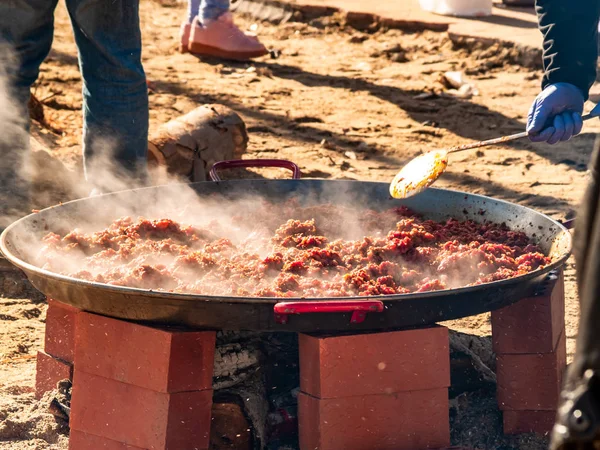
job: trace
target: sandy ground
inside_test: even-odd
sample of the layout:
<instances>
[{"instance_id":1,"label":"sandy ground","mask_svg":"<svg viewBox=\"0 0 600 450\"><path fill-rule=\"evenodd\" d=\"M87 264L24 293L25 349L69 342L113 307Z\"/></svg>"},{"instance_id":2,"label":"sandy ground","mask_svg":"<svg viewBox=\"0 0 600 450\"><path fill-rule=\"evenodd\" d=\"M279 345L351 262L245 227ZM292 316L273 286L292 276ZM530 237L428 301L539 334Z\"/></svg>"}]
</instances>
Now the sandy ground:
<instances>
[{"instance_id":1,"label":"sandy ground","mask_svg":"<svg viewBox=\"0 0 600 450\"><path fill-rule=\"evenodd\" d=\"M275 26L238 17L241 26L255 30L268 47L281 52L278 58L267 57L253 63L225 63L176 53L178 29L185 7L148 0L141 2L144 41L144 62L151 88L150 115L152 128L205 103L221 103L234 109L244 118L250 133L249 157L293 159L308 177L389 181L402 164L420 151L523 131L529 104L538 92L541 73L513 65L511 53L499 47L479 48L474 45L456 45L443 33L404 34L398 30L365 34L344 27L336 17L313 21L309 24L291 23ZM589 124L582 135L571 142L552 147L521 142L508 146L452 156L450 168L438 185L505 199L534 208L560 220L576 208L584 188L586 166L599 124ZM45 305L23 300L0 300L0 449L66 449L66 438L54 432L58 429L47 416L37 414L32 395L36 351L42 347ZM67 15L61 3L57 12L54 48L43 66L34 93L44 104L48 129L44 131L56 158L80 170L81 97L76 52ZM449 70L465 71L480 93L470 100L420 95L439 88L439 74ZM567 299L566 316L569 358L573 352L578 312L572 262L566 271ZM488 314L452 322L452 328L485 337L492 333ZM543 449L543 441L514 439L502 442L503 448ZM463 442L478 429L467 429L454 432L454 441ZM491 439L468 441L490 450L501 444ZM499 416L493 416L495 427Z\"/></svg>"}]
</instances>

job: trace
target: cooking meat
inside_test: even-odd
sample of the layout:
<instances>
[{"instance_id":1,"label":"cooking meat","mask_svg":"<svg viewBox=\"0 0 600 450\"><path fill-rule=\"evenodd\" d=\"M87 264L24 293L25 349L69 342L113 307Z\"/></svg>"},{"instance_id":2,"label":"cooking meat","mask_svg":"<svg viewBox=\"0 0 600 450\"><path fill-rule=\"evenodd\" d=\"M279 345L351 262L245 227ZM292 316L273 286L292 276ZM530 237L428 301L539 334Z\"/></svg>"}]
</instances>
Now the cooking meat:
<instances>
[{"instance_id":1,"label":"cooking meat","mask_svg":"<svg viewBox=\"0 0 600 450\"><path fill-rule=\"evenodd\" d=\"M524 233L513 231L503 224L450 219L442 222L426 220L404 207L385 211L363 211L353 214L354 222L347 221L348 211L330 204L302 208L295 204L287 209L281 205L253 213L252 217L232 217L237 230L221 222L198 227L167 219L155 220L124 218L117 220L108 227L95 233L86 233L76 229L64 234L49 233L44 239L38 262L46 269L76 278L119 286L207 295L273 297L322 297L373 296L422 292L488 283L525 274L549 264L550 260Z\"/></svg>"}]
</instances>

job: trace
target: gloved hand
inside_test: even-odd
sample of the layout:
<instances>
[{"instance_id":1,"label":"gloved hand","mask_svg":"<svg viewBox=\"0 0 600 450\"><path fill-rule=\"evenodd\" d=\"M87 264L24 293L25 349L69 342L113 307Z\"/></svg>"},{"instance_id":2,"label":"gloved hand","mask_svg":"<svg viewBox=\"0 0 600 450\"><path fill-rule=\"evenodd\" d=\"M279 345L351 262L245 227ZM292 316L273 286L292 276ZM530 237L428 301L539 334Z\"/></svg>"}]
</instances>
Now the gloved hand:
<instances>
[{"instance_id":1,"label":"gloved hand","mask_svg":"<svg viewBox=\"0 0 600 450\"><path fill-rule=\"evenodd\" d=\"M533 103L528 114L527 131L532 142L547 142L552 145L560 141L567 141L572 137L580 133L583 125L581 116L583 111L584 97L578 87L568 83L556 83L545 88L537 97Z\"/></svg>"}]
</instances>

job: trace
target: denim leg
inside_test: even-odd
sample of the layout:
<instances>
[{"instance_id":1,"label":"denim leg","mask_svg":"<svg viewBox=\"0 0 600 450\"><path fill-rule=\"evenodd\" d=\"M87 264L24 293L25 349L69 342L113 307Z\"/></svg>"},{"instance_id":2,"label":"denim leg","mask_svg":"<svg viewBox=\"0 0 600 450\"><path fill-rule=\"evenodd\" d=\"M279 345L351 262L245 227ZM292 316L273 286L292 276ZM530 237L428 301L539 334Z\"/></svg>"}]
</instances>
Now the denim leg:
<instances>
[{"instance_id":1,"label":"denim leg","mask_svg":"<svg viewBox=\"0 0 600 450\"><path fill-rule=\"evenodd\" d=\"M2 75L9 75L12 94L16 96L19 102L26 103L29 97L29 89L36 80L39 74L39 67L50 51L53 39L54 19L54 12L58 0L1 0L0 5L0 41L9 46L9 52L4 48L0 49L3 66L7 73ZM7 56L12 60L5 65Z\"/></svg>"},{"instance_id":2,"label":"denim leg","mask_svg":"<svg viewBox=\"0 0 600 450\"><path fill-rule=\"evenodd\" d=\"M83 82L83 109L84 121L83 140L86 177L90 183L106 191L115 186L108 179L117 175L123 175L120 180L130 186L145 180L146 175L148 127L149 114L147 84L141 60L141 34L139 22L139 0L66 0L79 52L79 61ZM107 165L111 166L107 173Z\"/></svg>"},{"instance_id":3,"label":"denim leg","mask_svg":"<svg viewBox=\"0 0 600 450\"><path fill-rule=\"evenodd\" d=\"M29 117L27 107L31 85L37 80L40 65L48 54L52 44L53 34L53 15L58 0L1 0L0 5L0 121L1 125L0 142L0 229L17 218L30 213L29 178L27 171L27 158L29 154Z\"/></svg>"},{"instance_id":4,"label":"denim leg","mask_svg":"<svg viewBox=\"0 0 600 450\"><path fill-rule=\"evenodd\" d=\"M200 4L201 0L188 0L188 9L187 13L188 15L187 19L189 24L191 24L194 18L198 15L200 7Z\"/></svg>"},{"instance_id":5,"label":"denim leg","mask_svg":"<svg viewBox=\"0 0 600 450\"><path fill-rule=\"evenodd\" d=\"M216 20L220 16L225 13L229 11L230 4L230 0L201 0L199 12L198 13L199 21L204 24L207 21Z\"/></svg>"}]
</instances>

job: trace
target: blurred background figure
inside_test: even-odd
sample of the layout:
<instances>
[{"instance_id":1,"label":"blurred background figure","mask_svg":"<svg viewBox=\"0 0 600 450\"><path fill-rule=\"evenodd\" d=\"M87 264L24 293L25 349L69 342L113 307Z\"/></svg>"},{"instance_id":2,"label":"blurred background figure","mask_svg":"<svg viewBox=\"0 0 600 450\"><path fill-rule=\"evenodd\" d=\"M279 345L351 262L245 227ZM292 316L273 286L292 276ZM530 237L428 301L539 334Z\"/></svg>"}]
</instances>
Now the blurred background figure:
<instances>
[{"instance_id":1,"label":"blurred background figure","mask_svg":"<svg viewBox=\"0 0 600 450\"><path fill-rule=\"evenodd\" d=\"M229 0L188 0L188 12L186 20L182 25L180 51L206 56L211 56L225 59L246 60L266 55L268 51L265 47L255 36L245 33L234 24L232 15L229 10L230 4Z\"/></svg>"}]
</instances>

